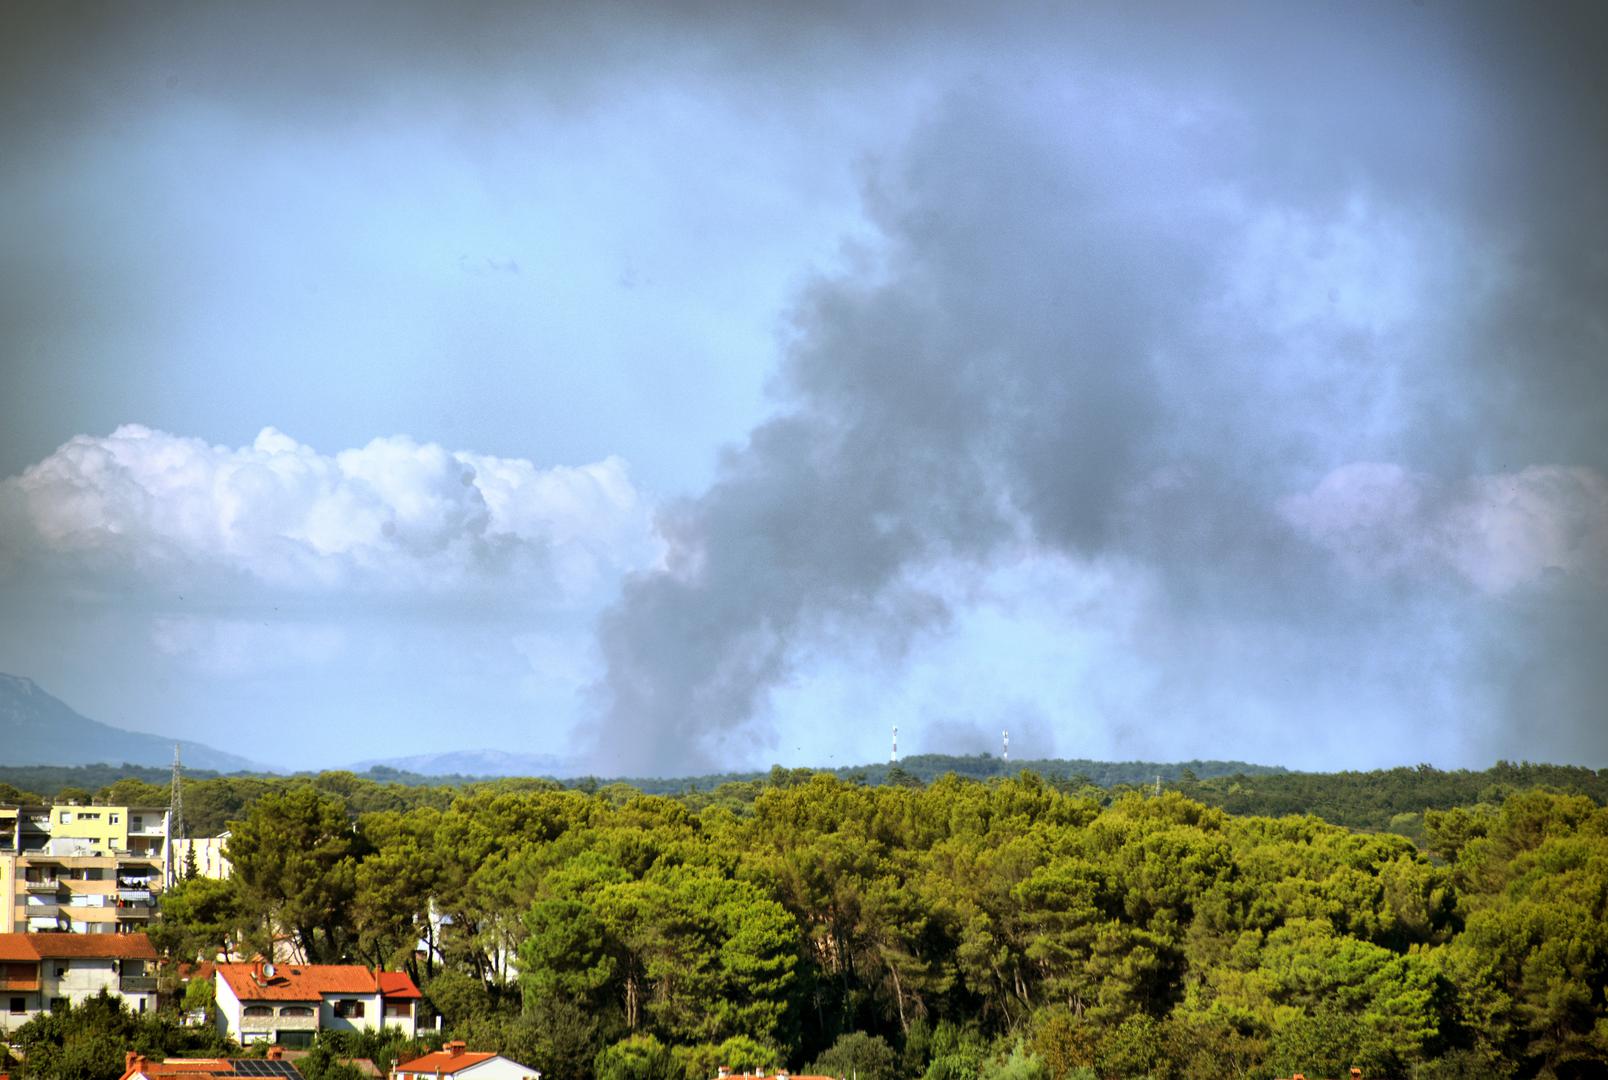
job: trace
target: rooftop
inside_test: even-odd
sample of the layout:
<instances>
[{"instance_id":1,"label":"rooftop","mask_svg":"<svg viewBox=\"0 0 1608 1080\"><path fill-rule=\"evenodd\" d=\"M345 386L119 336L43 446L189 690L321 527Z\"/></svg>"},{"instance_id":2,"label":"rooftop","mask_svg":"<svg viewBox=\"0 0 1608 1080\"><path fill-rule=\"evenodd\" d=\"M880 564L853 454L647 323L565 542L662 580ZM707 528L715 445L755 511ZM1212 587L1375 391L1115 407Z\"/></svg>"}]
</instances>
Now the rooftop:
<instances>
[{"instance_id":1,"label":"rooftop","mask_svg":"<svg viewBox=\"0 0 1608 1080\"><path fill-rule=\"evenodd\" d=\"M380 972L358 965L271 964L257 963L219 963L215 969L240 1001L316 1001L324 994L381 994L388 998L417 998L421 994L406 972Z\"/></svg>"},{"instance_id":2,"label":"rooftop","mask_svg":"<svg viewBox=\"0 0 1608 1080\"><path fill-rule=\"evenodd\" d=\"M159 956L144 933L111 934L93 933L0 933L0 961L18 961L22 962L68 958L157 960Z\"/></svg>"}]
</instances>

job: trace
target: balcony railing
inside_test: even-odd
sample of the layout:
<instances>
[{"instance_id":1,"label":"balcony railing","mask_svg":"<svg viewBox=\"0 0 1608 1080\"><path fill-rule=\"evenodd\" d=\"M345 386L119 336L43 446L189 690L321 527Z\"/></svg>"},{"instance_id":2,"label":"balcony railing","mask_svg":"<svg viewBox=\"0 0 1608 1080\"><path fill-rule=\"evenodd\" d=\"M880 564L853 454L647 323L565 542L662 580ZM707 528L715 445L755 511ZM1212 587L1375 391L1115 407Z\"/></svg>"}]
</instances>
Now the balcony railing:
<instances>
[{"instance_id":1,"label":"balcony railing","mask_svg":"<svg viewBox=\"0 0 1608 1080\"><path fill-rule=\"evenodd\" d=\"M130 889L120 888L118 892L118 898L120 902L125 904L129 903L150 904L153 899L153 892L147 888L140 888Z\"/></svg>"},{"instance_id":2,"label":"balcony railing","mask_svg":"<svg viewBox=\"0 0 1608 1080\"><path fill-rule=\"evenodd\" d=\"M63 886L63 882L55 877L41 880L29 880L24 883L26 891L30 893L43 892L58 892Z\"/></svg>"},{"instance_id":3,"label":"balcony railing","mask_svg":"<svg viewBox=\"0 0 1608 1080\"><path fill-rule=\"evenodd\" d=\"M149 976L122 976L119 981L120 991L124 993L154 993L157 989L157 978Z\"/></svg>"},{"instance_id":4,"label":"balcony railing","mask_svg":"<svg viewBox=\"0 0 1608 1080\"><path fill-rule=\"evenodd\" d=\"M40 982L38 976L26 978L0 977L0 992L37 992L40 988Z\"/></svg>"},{"instance_id":5,"label":"balcony railing","mask_svg":"<svg viewBox=\"0 0 1608 1080\"><path fill-rule=\"evenodd\" d=\"M139 921L148 920L153 916L155 908L149 906L123 905L116 908L118 922L129 921Z\"/></svg>"}]
</instances>

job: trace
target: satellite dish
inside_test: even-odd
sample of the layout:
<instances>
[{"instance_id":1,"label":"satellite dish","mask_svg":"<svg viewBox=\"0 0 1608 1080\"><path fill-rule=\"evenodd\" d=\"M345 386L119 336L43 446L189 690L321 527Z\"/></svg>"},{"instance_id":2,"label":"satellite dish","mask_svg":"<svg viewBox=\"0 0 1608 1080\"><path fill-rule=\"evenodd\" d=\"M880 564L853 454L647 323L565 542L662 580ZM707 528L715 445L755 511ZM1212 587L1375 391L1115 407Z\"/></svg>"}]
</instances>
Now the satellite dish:
<instances>
[{"instance_id":1,"label":"satellite dish","mask_svg":"<svg viewBox=\"0 0 1608 1080\"><path fill-rule=\"evenodd\" d=\"M275 965L271 962L267 962L263 966L264 975L269 978L275 977L276 972Z\"/></svg>"}]
</instances>

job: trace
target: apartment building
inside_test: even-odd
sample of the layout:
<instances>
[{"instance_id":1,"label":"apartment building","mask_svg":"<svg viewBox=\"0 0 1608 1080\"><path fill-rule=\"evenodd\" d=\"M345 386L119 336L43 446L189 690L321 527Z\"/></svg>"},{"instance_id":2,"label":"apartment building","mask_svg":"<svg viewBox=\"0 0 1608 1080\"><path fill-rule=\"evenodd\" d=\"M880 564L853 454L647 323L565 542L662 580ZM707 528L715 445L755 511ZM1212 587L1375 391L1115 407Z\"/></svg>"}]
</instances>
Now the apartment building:
<instances>
[{"instance_id":1,"label":"apartment building","mask_svg":"<svg viewBox=\"0 0 1608 1080\"><path fill-rule=\"evenodd\" d=\"M160 807L95 806L65 804L47 807L0 807L0 932L130 933L145 930L155 912L155 896L171 871L171 838L168 809Z\"/></svg>"},{"instance_id":2,"label":"apartment building","mask_svg":"<svg viewBox=\"0 0 1608 1080\"><path fill-rule=\"evenodd\" d=\"M32 933L0 933L0 1030L8 1032L62 1002L80 1003L103 990L126 1001L132 1011L154 1010L158 1003L156 970L159 957L144 933L88 935Z\"/></svg>"},{"instance_id":3,"label":"apartment building","mask_svg":"<svg viewBox=\"0 0 1608 1080\"><path fill-rule=\"evenodd\" d=\"M172 872L171 881L180 880L193 867L196 876L223 880L232 876L232 864L224 853L231 833L226 830L218 836L209 837L173 838L171 856L169 860Z\"/></svg>"}]
</instances>

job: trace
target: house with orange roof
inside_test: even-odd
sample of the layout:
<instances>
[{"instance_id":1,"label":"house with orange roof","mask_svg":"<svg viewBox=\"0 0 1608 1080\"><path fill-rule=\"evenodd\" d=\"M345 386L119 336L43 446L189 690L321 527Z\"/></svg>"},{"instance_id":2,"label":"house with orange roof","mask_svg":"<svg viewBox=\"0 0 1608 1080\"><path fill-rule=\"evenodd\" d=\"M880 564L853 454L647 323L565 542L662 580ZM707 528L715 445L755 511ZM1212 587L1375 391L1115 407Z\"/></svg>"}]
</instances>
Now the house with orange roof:
<instances>
[{"instance_id":1,"label":"house with orange roof","mask_svg":"<svg viewBox=\"0 0 1608 1080\"><path fill-rule=\"evenodd\" d=\"M126 1052L125 1071L118 1080L238 1080L244 1076L278 1078L282 1080L302 1080L302 1075L286 1057L280 1047L272 1047L265 1058L252 1059L204 1058L176 1058L164 1060L149 1059L136 1051Z\"/></svg>"},{"instance_id":2,"label":"house with orange roof","mask_svg":"<svg viewBox=\"0 0 1608 1080\"><path fill-rule=\"evenodd\" d=\"M158 1008L156 970L158 955L145 934L0 933L0 1030L11 1031L41 1012L63 1002L80 1003L103 990L124 1000L132 1011L142 1012Z\"/></svg>"},{"instance_id":3,"label":"house with orange roof","mask_svg":"<svg viewBox=\"0 0 1608 1080\"><path fill-rule=\"evenodd\" d=\"M306 1048L320 1030L366 1031L395 1026L408 1038L416 1036L419 991L407 973L381 971L358 965L287 964L257 961L249 963L218 963L214 969L214 1000L219 1031L243 1044L269 1041L285 1047Z\"/></svg>"},{"instance_id":4,"label":"house with orange roof","mask_svg":"<svg viewBox=\"0 0 1608 1080\"><path fill-rule=\"evenodd\" d=\"M171 1058L164 1060L150 1059L133 1050L126 1054L126 1068L119 1080L236 1080L270 1078L277 1080L304 1080L296 1061L309 1053L272 1046L262 1058ZM336 1058L337 1063L352 1066L360 1075L378 1079L383 1076L371 1060L364 1058Z\"/></svg>"},{"instance_id":5,"label":"house with orange roof","mask_svg":"<svg viewBox=\"0 0 1608 1080\"><path fill-rule=\"evenodd\" d=\"M463 1041L452 1041L445 1044L441 1050L394 1066L390 1080L434 1080L438 1078L461 1077L465 1080L540 1080L540 1072L494 1053L468 1051Z\"/></svg>"}]
</instances>

